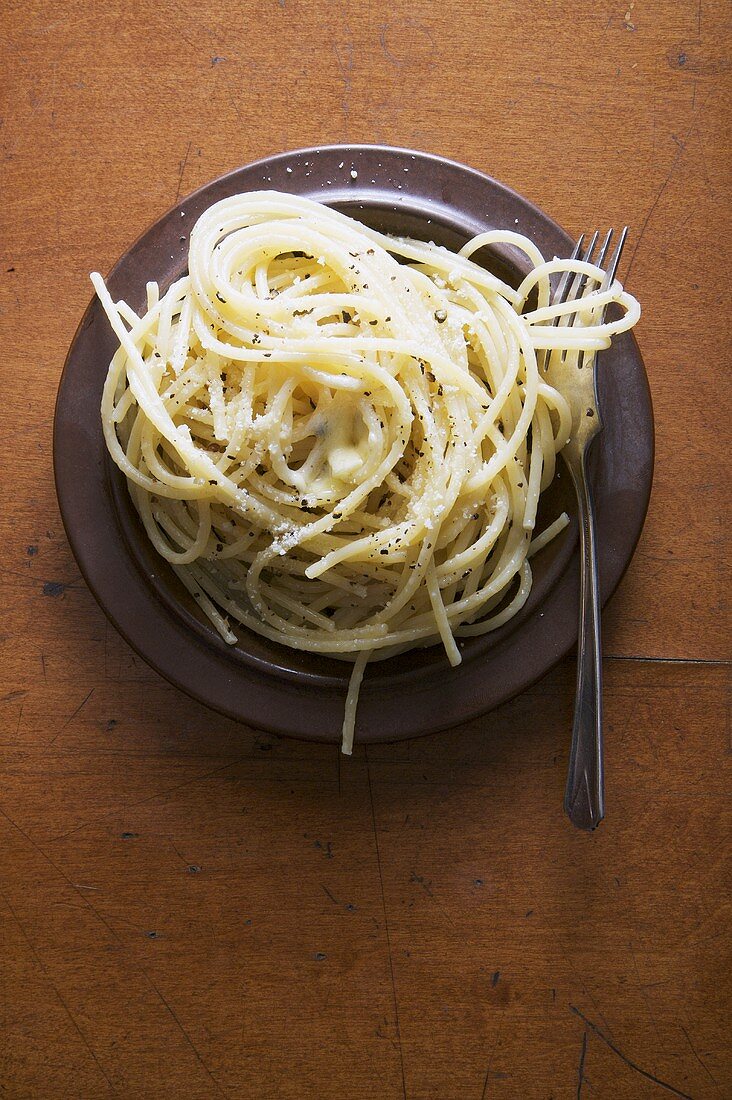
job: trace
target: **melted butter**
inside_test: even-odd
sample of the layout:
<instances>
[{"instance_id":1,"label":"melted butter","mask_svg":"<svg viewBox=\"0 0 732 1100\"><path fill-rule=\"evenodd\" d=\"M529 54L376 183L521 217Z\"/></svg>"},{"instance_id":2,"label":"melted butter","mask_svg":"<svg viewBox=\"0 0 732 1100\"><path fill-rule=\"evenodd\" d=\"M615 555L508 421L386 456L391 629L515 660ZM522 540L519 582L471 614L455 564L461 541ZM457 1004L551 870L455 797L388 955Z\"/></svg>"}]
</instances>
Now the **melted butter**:
<instances>
[{"instance_id":1,"label":"melted butter","mask_svg":"<svg viewBox=\"0 0 732 1100\"><path fill-rule=\"evenodd\" d=\"M356 438L357 409L350 403L334 403L327 415L324 434L326 447L327 461L334 478L353 483L358 482L358 475L366 461L367 437L359 443Z\"/></svg>"}]
</instances>

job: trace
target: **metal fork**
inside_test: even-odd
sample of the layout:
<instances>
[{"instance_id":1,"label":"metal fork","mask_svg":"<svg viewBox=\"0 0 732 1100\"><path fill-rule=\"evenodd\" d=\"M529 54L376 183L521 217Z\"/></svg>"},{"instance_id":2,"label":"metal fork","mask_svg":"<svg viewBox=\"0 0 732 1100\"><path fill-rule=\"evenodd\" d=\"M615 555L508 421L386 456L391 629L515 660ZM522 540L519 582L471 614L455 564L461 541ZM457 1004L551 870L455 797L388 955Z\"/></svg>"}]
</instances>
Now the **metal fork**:
<instances>
[{"instance_id":1,"label":"metal fork","mask_svg":"<svg viewBox=\"0 0 732 1100\"><path fill-rule=\"evenodd\" d=\"M589 445L602 428L597 392L596 375L597 353L579 353L576 363L565 353L547 351L544 365L550 379L568 399L572 410L572 433L562 452L577 494L580 523L581 579L576 691L572 738L564 803L565 810L574 826L587 830L595 830L604 816L604 796L600 605L593 498L587 472L587 456ZM584 296L597 288L597 283L586 276L567 272L562 277L552 298L553 305ZM620 234L600 287L603 291L610 286L615 276L628 231L626 226ZM603 241L596 259L592 258L600 234L595 232L581 259L603 267L613 234L612 228ZM580 256L584 242L584 233L577 242L571 258ZM596 323L602 323L605 309ZM563 318L562 323L574 323Z\"/></svg>"}]
</instances>

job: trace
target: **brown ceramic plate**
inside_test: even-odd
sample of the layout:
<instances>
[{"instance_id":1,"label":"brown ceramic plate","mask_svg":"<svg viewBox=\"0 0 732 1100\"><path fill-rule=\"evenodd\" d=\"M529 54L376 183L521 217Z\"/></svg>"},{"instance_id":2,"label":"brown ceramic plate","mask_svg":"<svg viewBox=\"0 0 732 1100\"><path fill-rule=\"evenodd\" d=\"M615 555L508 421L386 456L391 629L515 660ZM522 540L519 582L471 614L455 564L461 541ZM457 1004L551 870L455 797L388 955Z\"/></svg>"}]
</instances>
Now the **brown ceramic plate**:
<instances>
[{"instance_id":1,"label":"brown ceramic plate","mask_svg":"<svg viewBox=\"0 0 732 1100\"><path fill-rule=\"evenodd\" d=\"M101 391L116 341L98 301L90 302L70 348L59 387L54 424L54 459L57 493L68 538L83 575L108 617L139 654L171 682L211 707L245 723L309 739L339 740L350 665L290 650L241 629L239 645L230 648L218 637L165 562L152 549L131 503L123 477L106 454L99 414ZM322 147L278 155L234 171L207 185L175 206L141 237L118 262L107 280L112 295L142 309L146 280L155 279L164 288L185 269L189 232L199 215L214 202L238 192L272 188L322 200L381 230L431 239L454 249L485 228L517 228L532 238L546 256L569 254L573 240L543 212L503 185L459 163L408 150L362 145ZM405 738L445 728L487 711L532 684L576 644L579 576L576 511L568 477L562 472L542 498L540 518L549 523L564 507L574 519L568 529L534 559L535 577L532 593L521 613L499 631L464 643L462 666L452 670L439 647L415 651L368 667L359 702L357 741L364 742ZM599 360L599 387L605 427L593 456L602 600L611 596L632 556L647 512L653 469L653 421L648 385L638 346L631 334L623 334ZM521 257L510 248L475 258L516 285L522 274Z\"/></svg>"}]
</instances>

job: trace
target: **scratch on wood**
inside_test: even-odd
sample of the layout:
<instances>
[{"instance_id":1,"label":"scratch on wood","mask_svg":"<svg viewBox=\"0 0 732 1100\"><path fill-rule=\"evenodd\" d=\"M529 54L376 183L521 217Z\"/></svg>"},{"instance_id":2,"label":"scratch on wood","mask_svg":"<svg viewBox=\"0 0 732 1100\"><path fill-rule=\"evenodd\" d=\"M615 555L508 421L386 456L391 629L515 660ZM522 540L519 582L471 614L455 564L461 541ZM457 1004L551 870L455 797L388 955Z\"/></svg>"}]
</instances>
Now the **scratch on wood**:
<instances>
[{"instance_id":1,"label":"scratch on wood","mask_svg":"<svg viewBox=\"0 0 732 1100\"><path fill-rule=\"evenodd\" d=\"M56 735L50 740L49 745L54 743L55 741L81 711L94 693L97 688L92 688L87 695L63 725Z\"/></svg>"},{"instance_id":2,"label":"scratch on wood","mask_svg":"<svg viewBox=\"0 0 732 1100\"><path fill-rule=\"evenodd\" d=\"M343 61L337 42L333 46L343 83L342 112L344 117L345 137L348 138L348 131L350 107L350 97L352 89L352 76L354 61L354 51L353 42L349 25L345 23L345 31L348 36L345 46L346 59Z\"/></svg>"},{"instance_id":3,"label":"scratch on wood","mask_svg":"<svg viewBox=\"0 0 732 1100\"><path fill-rule=\"evenodd\" d=\"M240 124L244 125L244 120L241 114L237 104L231 91L227 90L228 97L235 113L240 123Z\"/></svg>"},{"instance_id":4,"label":"scratch on wood","mask_svg":"<svg viewBox=\"0 0 732 1100\"><path fill-rule=\"evenodd\" d=\"M509 1078L511 1075L500 1071L492 1071L489 1062L486 1071L481 1094L481 1100L484 1100L487 1095L488 1084L490 1079L492 1078L496 1080L504 1080Z\"/></svg>"},{"instance_id":5,"label":"scratch on wood","mask_svg":"<svg viewBox=\"0 0 732 1100\"><path fill-rule=\"evenodd\" d=\"M368 786L373 830L383 912L387 945L387 950L392 989L396 1031L400 1059L401 1079L403 1100L407 1100L407 1095L402 1042L393 961L384 887L378 835L369 760L367 752L366 757Z\"/></svg>"},{"instance_id":6,"label":"scratch on wood","mask_svg":"<svg viewBox=\"0 0 732 1100\"><path fill-rule=\"evenodd\" d=\"M165 797L189 785L209 778L235 765L239 761L233 760L202 775L198 775L141 800L123 804L95 819L83 822L64 833L51 838L50 843L54 843L63 840L77 832L90 826L99 824L108 818L123 814L134 808Z\"/></svg>"},{"instance_id":7,"label":"scratch on wood","mask_svg":"<svg viewBox=\"0 0 732 1100\"><path fill-rule=\"evenodd\" d=\"M581 1100L582 1089L584 1081L584 1069L587 1047L588 1035L586 1027L583 1034L580 1056L578 1067L578 1079L576 1096L577 1100Z\"/></svg>"},{"instance_id":8,"label":"scratch on wood","mask_svg":"<svg viewBox=\"0 0 732 1100\"><path fill-rule=\"evenodd\" d=\"M410 882L420 885L430 898L434 896L431 887L431 881L426 883L424 876L418 874L413 870L410 871Z\"/></svg>"},{"instance_id":9,"label":"scratch on wood","mask_svg":"<svg viewBox=\"0 0 732 1100\"><path fill-rule=\"evenodd\" d=\"M189 141L185 155L179 166L179 173L176 193L174 201L177 203L180 195L184 173L186 168L190 152L192 145L192 141Z\"/></svg>"},{"instance_id":10,"label":"scratch on wood","mask_svg":"<svg viewBox=\"0 0 732 1100\"><path fill-rule=\"evenodd\" d=\"M15 690L5 695L0 698L0 702L9 702L21 699L25 697L28 693L27 690Z\"/></svg>"},{"instance_id":11,"label":"scratch on wood","mask_svg":"<svg viewBox=\"0 0 732 1100\"><path fill-rule=\"evenodd\" d=\"M581 990L592 1004L599 1017L602 1021L608 1033L612 1036L612 1030L604 1016L591 991L586 985L582 976L576 968L571 955L564 951L559 937L554 934L554 938L564 961L579 984ZM544 921L547 931L548 927Z\"/></svg>"},{"instance_id":12,"label":"scratch on wood","mask_svg":"<svg viewBox=\"0 0 732 1100\"><path fill-rule=\"evenodd\" d=\"M80 892L80 888L73 883L64 872L32 838L0 807L0 813L25 839L32 847L84 902L91 911L104 926L117 943L122 942L114 929L107 919L95 907L86 895ZM170 1005L147 973L141 969L141 973L148 984L154 991L173 1018L178 1027L193 1050L196 1057L209 1078L216 1087L217 1093L221 1096L225 1095L220 1085L204 1062L189 1035L183 1026ZM114 1092L111 1081L104 1075ZM89 1048L92 1055L96 1060L93 1051ZM104 1072L100 1064L100 1070Z\"/></svg>"},{"instance_id":13,"label":"scratch on wood","mask_svg":"<svg viewBox=\"0 0 732 1100\"><path fill-rule=\"evenodd\" d=\"M680 1028L683 1033L690 1048L695 1058L707 1075L712 1083L719 1089L718 1083L704 1062L699 1055L690 1038L686 1029L680 1024Z\"/></svg>"},{"instance_id":14,"label":"scratch on wood","mask_svg":"<svg viewBox=\"0 0 732 1100\"><path fill-rule=\"evenodd\" d=\"M336 905L341 905L338 901L327 887L321 882L321 888L329 899L330 899L332 903Z\"/></svg>"},{"instance_id":15,"label":"scratch on wood","mask_svg":"<svg viewBox=\"0 0 732 1100\"><path fill-rule=\"evenodd\" d=\"M394 56L389 49L387 43L387 35L391 25L387 23L383 25L379 35L379 39L382 50L385 56L395 67L400 68L403 64L401 60Z\"/></svg>"},{"instance_id":16,"label":"scratch on wood","mask_svg":"<svg viewBox=\"0 0 732 1100\"><path fill-rule=\"evenodd\" d=\"M675 156L670 169L661 187L651 205L642 223L627 269L625 279L628 279L635 259L649 223L659 203L675 172L684 150L684 145L680 145Z\"/></svg>"},{"instance_id":17,"label":"scratch on wood","mask_svg":"<svg viewBox=\"0 0 732 1100\"><path fill-rule=\"evenodd\" d=\"M712 93L711 91L693 115L689 126L679 146L667 176L643 221L634 249L629 262L625 277L626 283L629 276L641 242L653 214L659 202L674 174L686 147L689 138L696 125L698 117L705 109Z\"/></svg>"},{"instance_id":18,"label":"scratch on wood","mask_svg":"<svg viewBox=\"0 0 732 1100\"><path fill-rule=\"evenodd\" d=\"M186 866L190 866L190 863L179 850L176 846L172 839L169 836L168 840L171 847L175 853Z\"/></svg>"},{"instance_id":19,"label":"scratch on wood","mask_svg":"<svg viewBox=\"0 0 732 1100\"><path fill-rule=\"evenodd\" d=\"M64 1010L76 1032L104 1078L113 1094L118 1095L109 1077L87 1039L64 998L61 994L51 974L28 936L22 923L6 895L2 893L3 899L38 966L48 981L53 991Z\"/></svg>"},{"instance_id":20,"label":"scratch on wood","mask_svg":"<svg viewBox=\"0 0 732 1100\"><path fill-rule=\"evenodd\" d=\"M643 1077L683 1100L693 1100L693 1098L639 1066L629 1058L590 1020L574 1005L570 1004L569 1008L591 1031L631 1069Z\"/></svg>"},{"instance_id":21,"label":"scratch on wood","mask_svg":"<svg viewBox=\"0 0 732 1100\"><path fill-rule=\"evenodd\" d=\"M629 943L629 948L639 988L648 1012L649 1017L653 1025L659 1045L663 1049L663 1044L647 993L646 988L641 981L635 953L633 949L632 943Z\"/></svg>"},{"instance_id":22,"label":"scratch on wood","mask_svg":"<svg viewBox=\"0 0 732 1100\"><path fill-rule=\"evenodd\" d=\"M215 1086L219 1095L224 1096L225 1094L221 1086L214 1076L209 1068L204 1061L188 1033L182 1024L172 1007L158 988L149 975L145 974L146 979L172 1017L184 1037L191 1048L196 1058L209 1078Z\"/></svg>"}]
</instances>

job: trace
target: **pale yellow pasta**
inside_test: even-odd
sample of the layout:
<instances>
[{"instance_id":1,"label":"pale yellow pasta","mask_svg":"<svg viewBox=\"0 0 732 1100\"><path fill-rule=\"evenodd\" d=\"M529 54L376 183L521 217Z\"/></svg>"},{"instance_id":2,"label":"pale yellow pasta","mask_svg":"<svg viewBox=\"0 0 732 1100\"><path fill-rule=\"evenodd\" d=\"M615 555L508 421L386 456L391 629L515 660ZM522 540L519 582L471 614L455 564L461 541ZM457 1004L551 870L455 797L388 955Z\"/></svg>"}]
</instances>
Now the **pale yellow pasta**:
<instances>
[{"instance_id":1,"label":"pale yellow pasta","mask_svg":"<svg viewBox=\"0 0 732 1100\"><path fill-rule=\"evenodd\" d=\"M355 662L344 718L343 750L352 751L359 685L367 662L440 641L453 665L461 661L457 639L496 629L521 609L531 591L530 555L567 525L563 515L532 542L539 494L554 477L555 458L572 429L566 398L549 385L537 361L536 349L598 350L638 318L638 303L618 285L562 307L551 306L549 276L565 270L602 274L580 261L545 261L531 241L511 231L483 233L457 255L432 244L386 237L317 202L269 191L234 196L207 209L191 233L188 272L160 296L157 285L148 283L146 312L140 317L125 303L114 303L98 273L91 278L120 344L108 370L100 412L109 453L126 477L146 532L227 643L235 643L237 624L290 647ZM477 247L511 243L525 254L532 270L516 292L469 259ZM622 306L622 320L600 325L594 320L610 300ZM578 313L582 324L551 326L556 317L573 320Z\"/></svg>"}]
</instances>

